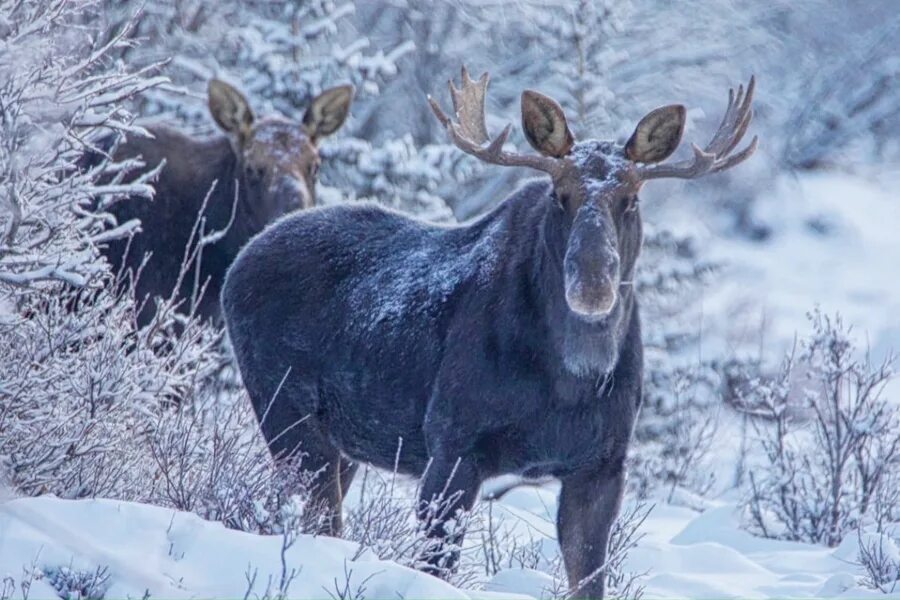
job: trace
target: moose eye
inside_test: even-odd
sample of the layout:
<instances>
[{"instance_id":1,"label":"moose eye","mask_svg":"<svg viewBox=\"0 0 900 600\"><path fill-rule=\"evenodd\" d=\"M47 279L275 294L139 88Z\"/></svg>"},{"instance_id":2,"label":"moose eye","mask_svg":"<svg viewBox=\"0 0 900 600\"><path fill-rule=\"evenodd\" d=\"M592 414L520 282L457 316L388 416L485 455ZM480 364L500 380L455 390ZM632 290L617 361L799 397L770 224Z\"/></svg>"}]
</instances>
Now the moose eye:
<instances>
[{"instance_id":1,"label":"moose eye","mask_svg":"<svg viewBox=\"0 0 900 600\"><path fill-rule=\"evenodd\" d=\"M312 163L309 169L310 176L314 178L317 177L319 170L319 164L317 163Z\"/></svg>"}]
</instances>

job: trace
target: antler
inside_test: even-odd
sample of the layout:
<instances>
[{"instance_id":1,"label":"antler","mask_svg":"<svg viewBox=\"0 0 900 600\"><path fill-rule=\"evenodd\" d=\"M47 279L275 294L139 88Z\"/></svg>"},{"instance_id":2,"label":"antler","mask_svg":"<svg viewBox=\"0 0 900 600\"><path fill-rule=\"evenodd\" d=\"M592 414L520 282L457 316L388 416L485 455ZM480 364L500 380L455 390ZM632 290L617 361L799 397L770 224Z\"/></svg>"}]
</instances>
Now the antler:
<instances>
[{"instance_id":1,"label":"antler","mask_svg":"<svg viewBox=\"0 0 900 600\"><path fill-rule=\"evenodd\" d=\"M729 90L729 98L727 110L719 127L709 144L702 150L692 143L694 155L692 159L669 164L655 165L646 165L636 169L638 179L645 180L660 178L677 178L690 179L729 169L750 157L756 150L759 138L755 136L749 145L735 154L730 153L737 146L745 134L753 116L752 103L755 87L755 77L751 77L745 95L743 85L739 87L736 95L733 88Z\"/></svg>"},{"instance_id":2,"label":"antler","mask_svg":"<svg viewBox=\"0 0 900 600\"><path fill-rule=\"evenodd\" d=\"M465 65L461 70L461 86L457 89L451 79L448 84L455 114L459 122L454 122L444 112L436 100L429 95L428 100L437 119L445 127L452 142L463 151L487 163L506 166L522 166L534 168L555 175L561 165L557 159L536 155L529 155L507 152L502 149L512 131L512 124L507 125L495 139L491 140L487 132L485 121L485 99L487 87L490 79L488 73L484 73L477 82L471 79Z\"/></svg>"}]
</instances>

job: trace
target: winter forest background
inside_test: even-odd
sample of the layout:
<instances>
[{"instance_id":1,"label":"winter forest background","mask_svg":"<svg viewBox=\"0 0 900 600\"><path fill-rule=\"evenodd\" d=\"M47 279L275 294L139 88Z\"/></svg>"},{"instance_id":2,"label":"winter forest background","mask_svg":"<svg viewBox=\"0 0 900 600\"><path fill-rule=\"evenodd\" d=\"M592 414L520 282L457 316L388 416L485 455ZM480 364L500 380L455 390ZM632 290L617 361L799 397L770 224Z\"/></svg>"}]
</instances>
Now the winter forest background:
<instances>
[{"instance_id":1,"label":"winter forest background","mask_svg":"<svg viewBox=\"0 0 900 600\"><path fill-rule=\"evenodd\" d=\"M323 144L318 198L325 204L371 199L440 222L464 221L488 210L533 172L480 165L450 145L424 99L428 93L446 99L446 83L465 63L472 73L491 72L487 125L492 132L513 121L513 143L522 144L517 101L522 90L536 88L560 101L578 138L623 139L650 108L679 101L689 108L685 141L706 141L724 111L727 89L757 74L754 131L762 142L754 158L731 172L695 182L653 182L641 195L647 231L639 281L647 347L646 399L632 452L628 499L616 532L608 579L618 595L731 597L900 593L900 387L893 379L892 349L898 345L900 227L900 19L894 2L651 0L356 0L158 0L0 0L0 598L223 595L254 597L479 597L514 592L562 598L566 583L553 536L554 484L516 489L497 502L481 502L471 517L460 569L447 584L403 568L418 565L425 550L413 521L414 482L370 470L354 486L345 542L302 535L311 517L301 497L282 493L296 484L294 471L271 463L219 329L173 311L180 298L162 299L153 323L137 328L133 293L119 290L98 246L137 231L139 222L118 222L105 210L118 201L153 201L153 177L134 163L105 162L84 172L74 166L102 135L141 136L143 119L164 120L202 136L216 131L206 109L206 83L215 75L243 89L257 110L301 118L310 98L326 87L350 81L357 91L347 127Z\"/></svg>"}]
</instances>

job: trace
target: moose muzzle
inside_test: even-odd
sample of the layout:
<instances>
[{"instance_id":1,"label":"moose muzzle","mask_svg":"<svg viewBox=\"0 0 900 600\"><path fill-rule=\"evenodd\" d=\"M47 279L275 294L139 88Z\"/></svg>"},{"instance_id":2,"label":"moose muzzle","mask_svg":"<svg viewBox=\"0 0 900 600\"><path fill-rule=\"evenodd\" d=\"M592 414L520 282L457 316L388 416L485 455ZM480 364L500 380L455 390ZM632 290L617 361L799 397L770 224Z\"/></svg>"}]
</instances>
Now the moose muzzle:
<instances>
[{"instance_id":1,"label":"moose muzzle","mask_svg":"<svg viewBox=\"0 0 900 600\"><path fill-rule=\"evenodd\" d=\"M564 272L565 298L570 310L583 319L591 321L600 321L612 312L617 302L620 277L620 260L616 238L616 230L609 215L594 209L582 210L576 218L571 231L563 266Z\"/></svg>"}]
</instances>

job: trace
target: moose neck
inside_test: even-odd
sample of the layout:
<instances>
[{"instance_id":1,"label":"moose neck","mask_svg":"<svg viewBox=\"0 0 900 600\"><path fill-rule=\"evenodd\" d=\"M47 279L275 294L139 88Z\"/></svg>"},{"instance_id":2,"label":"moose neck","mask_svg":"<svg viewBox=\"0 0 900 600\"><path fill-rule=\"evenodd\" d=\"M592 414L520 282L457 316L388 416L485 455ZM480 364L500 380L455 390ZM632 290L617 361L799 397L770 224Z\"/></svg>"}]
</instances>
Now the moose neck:
<instances>
[{"instance_id":1,"label":"moose neck","mask_svg":"<svg viewBox=\"0 0 900 600\"><path fill-rule=\"evenodd\" d=\"M615 367L635 306L630 271L618 290L618 299L611 313L603 320L591 321L579 316L570 309L566 301L563 263L573 219L559 205L555 197L548 197L541 225L540 235L536 237L535 268L534 278L544 311L545 325L553 344L553 348L560 358L566 370L576 376L596 378L608 374Z\"/></svg>"},{"instance_id":2,"label":"moose neck","mask_svg":"<svg viewBox=\"0 0 900 600\"><path fill-rule=\"evenodd\" d=\"M196 187L190 195L192 224L203 209L204 230L195 232L195 243L199 234L208 236L227 229L222 237L204 249L202 263L204 272L217 281L223 278L226 270L245 242L262 228L255 226L254 216L246 207L247 196L238 160L227 137L220 136L211 139L207 142L210 146L203 160L198 160L194 170Z\"/></svg>"},{"instance_id":3,"label":"moose neck","mask_svg":"<svg viewBox=\"0 0 900 600\"><path fill-rule=\"evenodd\" d=\"M206 213L209 217L207 223L207 234L213 230L220 231L228 227L227 233L215 244L215 251L230 263L248 239L263 229L265 223L260 221L250 205L251 200L248 193L250 188L245 180L241 166L230 141L223 137L228 146L227 151L222 153L216 173L217 182L215 191L211 196L207 204Z\"/></svg>"}]
</instances>

